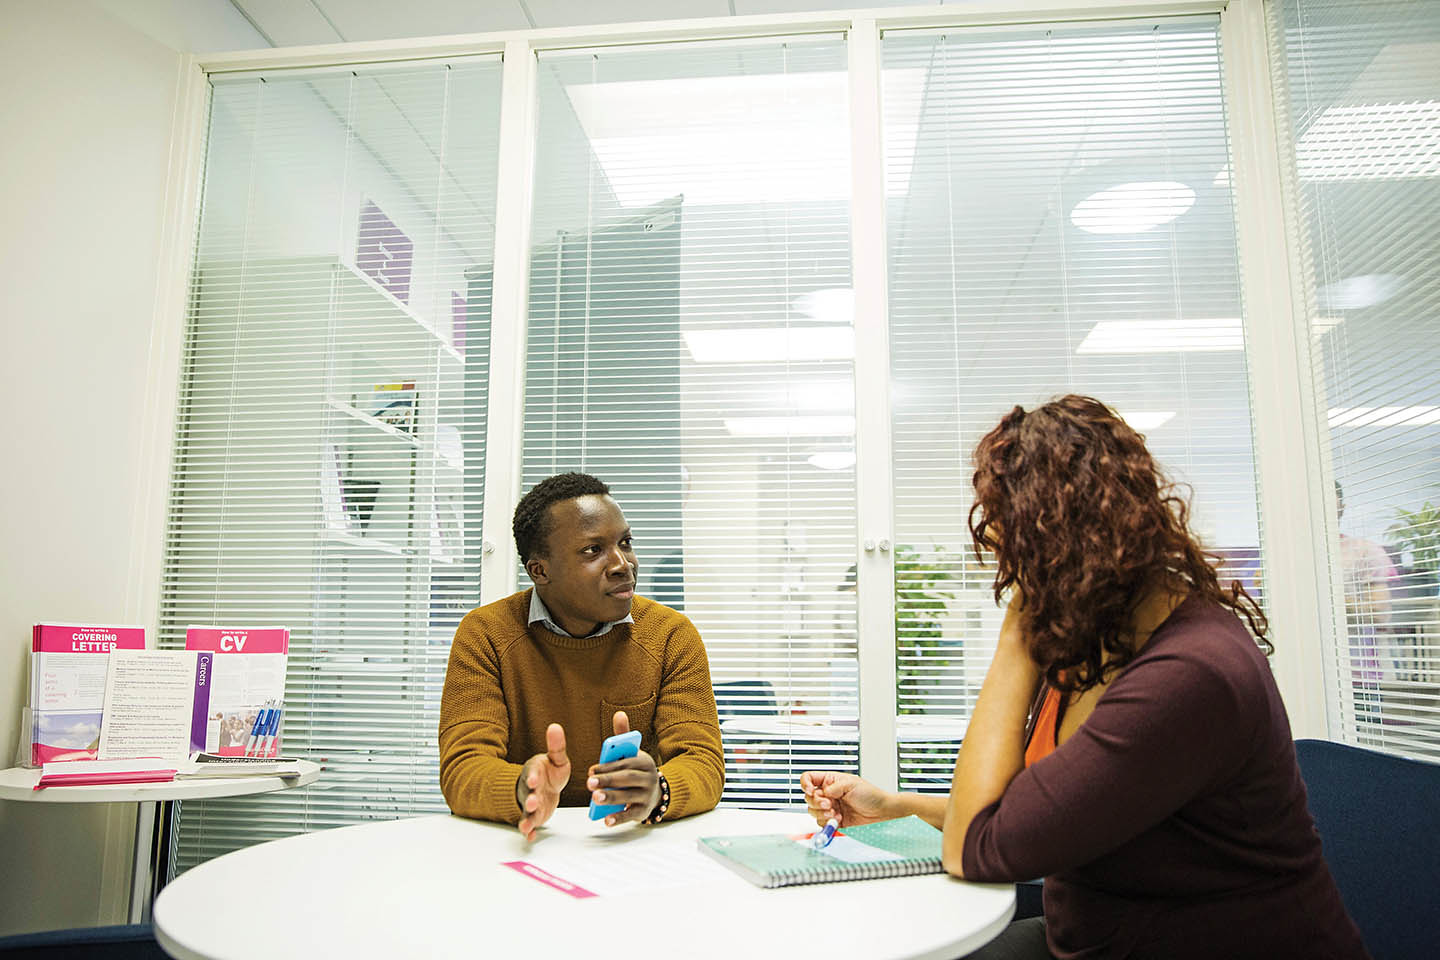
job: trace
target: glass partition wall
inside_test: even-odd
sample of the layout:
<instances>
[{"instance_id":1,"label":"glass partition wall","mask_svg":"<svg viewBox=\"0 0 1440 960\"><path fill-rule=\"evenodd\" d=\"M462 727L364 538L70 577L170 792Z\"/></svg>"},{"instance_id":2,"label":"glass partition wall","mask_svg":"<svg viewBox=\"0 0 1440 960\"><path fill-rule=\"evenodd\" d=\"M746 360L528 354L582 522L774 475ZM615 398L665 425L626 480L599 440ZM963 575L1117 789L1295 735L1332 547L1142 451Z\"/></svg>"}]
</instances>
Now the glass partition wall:
<instances>
[{"instance_id":1,"label":"glass partition wall","mask_svg":"<svg viewBox=\"0 0 1440 960\"><path fill-rule=\"evenodd\" d=\"M565 469L592 472L609 483L636 535L640 592L687 614L706 642L725 744L728 801L787 803L804 767L857 769L853 334L850 304L849 173L844 38L821 36L545 52L539 58L538 115L524 399L522 488Z\"/></svg>"},{"instance_id":2,"label":"glass partition wall","mask_svg":"<svg viewBox=\"0 0 1440 960\"><path fill-rule=\"evenodd\" d=\"M489 354L488 264L492 261L501 63L496 56L446 62L322 70L272 71L214 78L176 440L159 627L160 646L180 647L188 624L282 624L292 631L285 695L284 752L319 761L326 775L313 789L254 798L187 803L180 821L178 867L183 868L239 846L304 830L446 810L438 792L437 711L451 637L461 616L477 603Z\"/></svg>"},{"instance_id":3,"label":"glass partition wall","mask_svg":"<svg viewBox=\"0 0 1440 960\"><path fill-rule=\"evenodd\" d=\"M1223 572L1259 593L1261 553L1248 384L1216 17L1152 21L886 33L883 40L894 478L897 694L900 782L905 788L947 791L959 740L990 661L1001 616L991 593L992 568L975 555L965 524L972 498L970 454L978 440L1010 409L1074 391L1102 398L1140 432L1173 479L1193 485L1196 528L1225 559Z\"/></svg>"},{"instance_id":4,"label":"glass partition wall","mask_svg":"<svg viewBox=\"0 0 1440 960\"><path fill-rule=\"evenodd\" d=\"M188 623L285 624L292 629L285 750L321 761L321 781L293 795L186 804L178 836L181 867L265 838L364 820L441 812L435 741L439 696L454 626L470 607L529 585L501 531L523 489L558 470L587 470L610 482L635 531L642 593L686 613L706 640L725 742L728 804L796 803L802 769L895 770L894 787L944 790L1000 621L966 531L970 449L1005 410L1073 390L1098 395L1138 427L1173 478L1193 484L1201 534L1252 592L1315 571L1264 566L1267 506L1288 491L1258 491L1254 421L1266 416L1253 378L1313 376L1303 354L1255 371L1244 331L1292 318L1247 316L1236 239L1260 228L1232 193L1234 104L1222 96L1238 1L1201 16L1202 4L1128 4L1124 21L1080 3L1069 22L996 24L903 13L885 22L841 15L509 35L489 46L423 42L358 66L371 47L221 65L210 75L203 190L187 320L159 625L162 646L179 646ZM1373 446L1347 446L1336 441L1305 469L1363 476L1352 495L1371 535L1386 522ZM861 502L856 452L877 450L865 423L888 424L889 503ZM1424 513L1425 433L1420 413L1402 451L1414 466L1402 507ZM889 345L887 374L856 380L856 330ZM859 690L881 690L895 725L861 737ZM1333 643L1329 687L1340 691L1361 655ZM1336 696L1331 731L1356 736L1356 700ZM872 182L851 153L877 136L885 157ZM884 277L883 308L857 313L856 289ZM1411 329L1423 312L1423 282L1399 296ZM1412 407L1436 380L1422 365L1406 376ZM892 624L883 644L859 643L860 622ZM1399 207L1346 199L1382 225ZM1403 703L1416 717L1434 708L1413 682ZM1395 698L1366 700L1374 716L1400 717ZM855 65L857 35L879 52L869 68ZM1350 346L1346 371L1381 354ZM872 264L856 237L884 237ZM859 529L858 516L889 516L884 529ZM1408 208L1423 206L1425 167ZM1293 71L1294 44L1273 59Z\"/></svg>"},{"instance_id":5,"label":"glass partition wall","mask_svg":"<svg viewBox=\"0 0 1440 960\"><path fill-rule=\"evenodd\" d=\"M1290 157L1288 188L1298 238L1294 246L1302 307L1298 334L1311 342L1316 404L1334 500L1326 521L1336 604L1332 641L1325 646L1326 694L1335 736L1412 756L1440 758L1440 410L1440 235L1436 229L1440 205L1440 3L1380 4L1346 0L1287 0L1270 5L1273 58L1278 64L1277 107Z\"/></svg>"}]
</instances>

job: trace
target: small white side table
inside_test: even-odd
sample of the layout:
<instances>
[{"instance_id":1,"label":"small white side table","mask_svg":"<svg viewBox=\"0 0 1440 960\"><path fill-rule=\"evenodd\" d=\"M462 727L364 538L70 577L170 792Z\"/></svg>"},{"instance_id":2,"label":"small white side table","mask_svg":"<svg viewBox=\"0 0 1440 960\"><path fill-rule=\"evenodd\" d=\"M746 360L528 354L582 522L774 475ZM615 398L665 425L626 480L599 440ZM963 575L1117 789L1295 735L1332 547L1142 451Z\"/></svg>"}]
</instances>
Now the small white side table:
<instances>
[{"instance_id":1,"label":"small white side table","mask_svg":"<svg viewBox=\"0 0 1440 960\"><path fill-rule=\"evenodd\" d=\"M148 922L156 894L169 881L174 801L243 796L299 788L316 780L320 772L319 764L301 760L301 777L286 779L276 776L177 780L159 783L115 784L52 787L34 790L41 774L39 769L11 768L0 771L0 800L46 803L136 803L136 830L130 894L129 917L131 923Z\"/></svg>"}]
</instances>

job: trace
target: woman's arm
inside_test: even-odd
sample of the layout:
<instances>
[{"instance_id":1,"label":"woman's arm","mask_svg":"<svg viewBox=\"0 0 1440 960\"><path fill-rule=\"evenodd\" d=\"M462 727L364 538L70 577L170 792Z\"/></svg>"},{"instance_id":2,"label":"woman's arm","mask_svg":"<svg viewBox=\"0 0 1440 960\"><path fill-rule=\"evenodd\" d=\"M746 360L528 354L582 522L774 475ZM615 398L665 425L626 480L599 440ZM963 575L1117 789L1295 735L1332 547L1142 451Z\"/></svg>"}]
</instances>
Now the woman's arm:
<instances>
[{"instance_id":1,"label":"woman's arm","mask_svg":"<svg viewBox=\"0 0 1440 960\"><path fill-rule=\"evenodd\" d=\"M944 813L942 859L947 873L962 877L962 857L966 835L976 814L1000 798L1013 778L1024 769L1024 724L1041 674L1030 657L1020 631L1018 603L1012 599L1002 623L996 651L980 693L960 751Z\"/></svg>"},{"instance_id":2,"label":"woman's arm","mask_svg":"<svg viewBox=\"0 0 1440 960\"><path fill-rule=\"evenodd\" d=\"M894 793L896 817L916 815L938 829L943 830L948 802L948 797L943 795L926 795L911 793Z\"/></svg>"},{"instance_id":3,"label":"woman's arm","mask_svg":"<svg viewBox=\"0 0 1440 960\"><path fill-rule=\"evenodd\" d=\"M913 815L919 816L938 829L943 828L947 797L938 795L926 795L886 791L853 774L830 771L807 771L802 774L801 783L810 815L821 825L833 818L842 827Z\"/></svg>"}]
</instances>

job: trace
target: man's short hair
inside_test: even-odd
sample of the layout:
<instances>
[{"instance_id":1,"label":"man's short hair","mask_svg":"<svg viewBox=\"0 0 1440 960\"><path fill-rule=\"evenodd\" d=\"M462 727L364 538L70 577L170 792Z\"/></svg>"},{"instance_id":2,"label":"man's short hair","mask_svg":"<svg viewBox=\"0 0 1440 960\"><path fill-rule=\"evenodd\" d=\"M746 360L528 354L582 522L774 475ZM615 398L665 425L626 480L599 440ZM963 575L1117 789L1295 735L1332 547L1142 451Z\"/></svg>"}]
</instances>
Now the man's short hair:
<instances>
[{"instance_id":1,"label":"man's short hair","mask_svg":"<svg viewBox=\"0 0 1440 960\"><path fill-rule=\"evenodd\" d=\"M512 528L516 548L524 564L536 553L543 553L552 529L549 508L555 503L588 495L609 495L609 486L595 477L585 473L569 472L552 476L534 485L518 503L513 517Z\"/></svg>"}]
</instances>

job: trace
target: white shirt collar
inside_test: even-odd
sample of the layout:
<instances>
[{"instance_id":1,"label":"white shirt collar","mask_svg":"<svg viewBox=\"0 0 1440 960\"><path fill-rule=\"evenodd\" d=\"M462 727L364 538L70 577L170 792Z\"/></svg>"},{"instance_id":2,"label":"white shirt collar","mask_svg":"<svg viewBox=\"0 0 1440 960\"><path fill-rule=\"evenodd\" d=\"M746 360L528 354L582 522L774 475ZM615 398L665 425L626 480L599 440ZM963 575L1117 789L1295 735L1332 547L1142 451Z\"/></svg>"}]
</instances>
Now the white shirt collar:
<instances>
[{"instance_id":1,"label":"white shirt collar","mask_svg":"<svg viewBox=\"0 0 1440 960\"><path fill-rule=\"evenodd\" d=\"M560 636L573 637L551 615L548 609L539 596L538 590L532 589L528 617L528 624L540 622L550 631ZM620 619L603 623L591 634L587 635L587 639L605 635L618 624L627 623L633 623L633 615L629 614Z\"/></svg>"}]
</instances>

